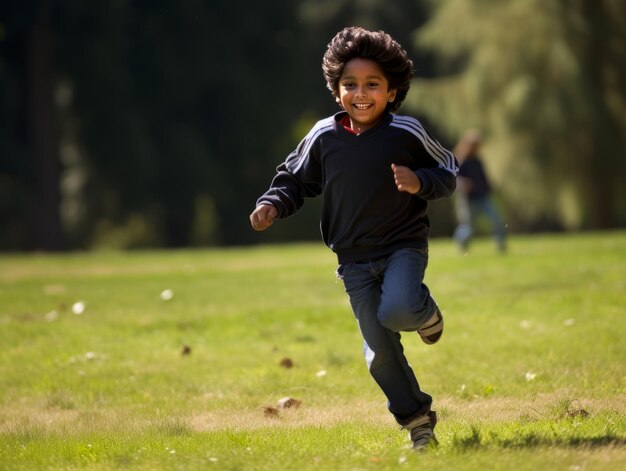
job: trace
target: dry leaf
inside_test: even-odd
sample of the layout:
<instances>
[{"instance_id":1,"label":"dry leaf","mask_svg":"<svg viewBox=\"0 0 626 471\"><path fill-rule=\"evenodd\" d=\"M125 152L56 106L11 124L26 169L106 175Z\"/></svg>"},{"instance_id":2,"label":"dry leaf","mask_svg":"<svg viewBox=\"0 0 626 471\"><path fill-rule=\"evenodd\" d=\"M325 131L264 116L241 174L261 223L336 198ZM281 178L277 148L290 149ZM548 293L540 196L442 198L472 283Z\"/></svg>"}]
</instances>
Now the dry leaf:
<instances>
[{"instance_id":1,"label":"dry leaf","mask_svg":"<svg viewBox=\"0 0 626 471\"><path fill-rule=\"evenodd\" d=\"M270 406L266 406L263 408L264 416L266 417L270 417L275 418L279 417L279 411L277 408Z\"/></svg>"},{"instance_id":2,"label":"dry leaf","mask_svg":"<svg viewBox=\"0 0 626 471\"><path fill-rule=\"evenodd\" d=\"M279 363L281 367L288 369L292 368L294 365L293 360L287 357L285 357Z\"/></svg>"}]
</instances>

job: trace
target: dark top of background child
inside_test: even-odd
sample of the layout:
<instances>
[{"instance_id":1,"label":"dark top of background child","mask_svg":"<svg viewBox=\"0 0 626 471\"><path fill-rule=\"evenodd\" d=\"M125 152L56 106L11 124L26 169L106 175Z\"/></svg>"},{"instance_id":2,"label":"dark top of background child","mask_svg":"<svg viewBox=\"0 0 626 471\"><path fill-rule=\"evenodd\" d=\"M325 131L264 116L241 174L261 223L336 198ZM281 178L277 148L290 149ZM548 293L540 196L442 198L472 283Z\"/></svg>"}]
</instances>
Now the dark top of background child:
<instances>
[{"instance_id":1,"label":"dark top of background child","mask_svg":"<svg viewBox=\"0 0 626 471\"><path fill-rule=\"evenodd\" d=\"M479 154L482 141L480 133L472 129L465 133L454 150L455 155L459 162L459 175L461 183L458 188L471 200L483 198L491 193L491 188Z\"/></svg>"},{"instance_id":2,"label":"dark top of background child","mask_svg":"<svg viewBox=\"0 0 626 471\"><path fill-rule=\"evenodd\" d=\"M482 198L488 195L491 189L482 163L477 156L472 156L460 164L459 171L459 176L467 179L471 181L471 185L467 195L470 200Z\"/></svg>"}]
</instances>

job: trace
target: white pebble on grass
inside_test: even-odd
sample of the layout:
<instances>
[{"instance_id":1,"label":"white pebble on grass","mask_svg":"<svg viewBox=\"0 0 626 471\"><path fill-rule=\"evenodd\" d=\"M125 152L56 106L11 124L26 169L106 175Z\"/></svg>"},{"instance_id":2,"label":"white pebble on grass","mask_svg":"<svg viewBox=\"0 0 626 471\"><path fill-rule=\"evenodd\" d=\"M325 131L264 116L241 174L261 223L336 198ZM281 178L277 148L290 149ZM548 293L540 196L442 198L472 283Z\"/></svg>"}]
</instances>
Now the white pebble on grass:
<instances>
[{"instance_id":1,"label":"white pebble on grass","mask_svg":"<svg viewBox=\"0 0 626 471\"><path fill-rule=\"evenodd\" d=\"M96 359L97 355L95 352L90 352L92 351L85 353L85 358L88 360L92 360Z\"/></svg>"},{"instance_id":2,"label":"white pebble on grass","mask_svg":"<svg viewBox=\"0 0 626 471\"><path fill-rule=\"evenodd\" d=\"M160 296L161 300L166 301L168 301L172 299L174 295L173 291L170 289L164 289L160 294Z\"/></svg>"},{"instance_id":3,"label":"white pebble on grass","mask_svg":"<svg viewBox=\"0 0 626 471\"><path fill-rule=\"evenodd\" d=\"M534 373L529 371L525 373L525 378L528 382L532 381L537 377L537 373Z\"/></svg>"},{"instance_id":4,"label":"white pebble on grass","mask_svg":"<svg viewBox=\"0 0 626 471\"><path fill-rule=\"evenodd\" d=\"M72 306L72 312L76 315L80 315L84 313L85 309L85 303L82 301L76 301Z\"/></svg>"}]
</instances>

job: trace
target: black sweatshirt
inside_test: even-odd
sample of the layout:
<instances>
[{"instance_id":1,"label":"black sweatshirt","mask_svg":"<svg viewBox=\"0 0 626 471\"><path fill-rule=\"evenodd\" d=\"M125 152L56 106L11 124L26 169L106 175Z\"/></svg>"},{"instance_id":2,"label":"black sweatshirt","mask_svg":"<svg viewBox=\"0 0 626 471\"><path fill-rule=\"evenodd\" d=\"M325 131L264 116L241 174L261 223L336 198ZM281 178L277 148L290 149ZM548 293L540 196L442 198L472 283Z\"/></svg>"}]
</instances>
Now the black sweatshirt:
<instances>
[{"instance_id":1,"label":"black sweatshirt","mask_svg":"<svg viewBox=\"0 0 626 471\"><path fill-rule=\"evenodd\" d=\"M274 205L278 211L278 218L285 218L298 211L307 197L314 197L324 193L321 226L323 240L337 255L340 264L363 261L382 257L402 248L427 248L430 223L427 214L427 201L448 196L455 190L458 166L454 155L445 149L425 131L420 122L413 118L386 113L376 126L358 135L351 133L339 122L346 116L346 112L340 112L333 116L317 122L297 147L277 169L277 173L268 191L257 201L257 205L266 204ZM416 196L396 190L391 163L413 169L423 185Z\"/></svg>"}]
</instances>

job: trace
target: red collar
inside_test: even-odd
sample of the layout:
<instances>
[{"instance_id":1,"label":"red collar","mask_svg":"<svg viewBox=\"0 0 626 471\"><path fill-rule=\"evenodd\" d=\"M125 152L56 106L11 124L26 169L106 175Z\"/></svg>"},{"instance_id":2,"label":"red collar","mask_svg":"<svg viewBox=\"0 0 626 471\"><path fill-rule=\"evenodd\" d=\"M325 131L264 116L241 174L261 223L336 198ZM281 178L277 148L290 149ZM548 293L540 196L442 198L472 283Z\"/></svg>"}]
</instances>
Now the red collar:
<instances>
[{"instance_id":1,"label":"red collar","mask_svg":"<svg viewBox=\"0 0 626 471\"><path fill-rule=\"evenodd\" d=\"M355 130L351 128L350 123L350 119L349 115L347 115L340 119L339 123L349 132L355 135L359 135L358 134Z\"/></svg>"}]
</instances>

